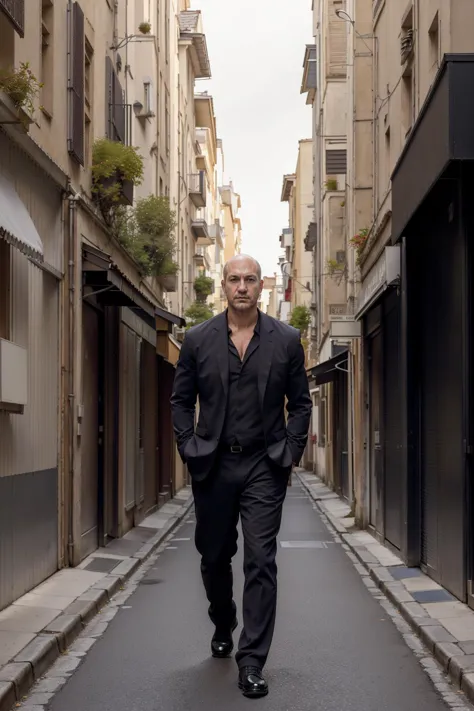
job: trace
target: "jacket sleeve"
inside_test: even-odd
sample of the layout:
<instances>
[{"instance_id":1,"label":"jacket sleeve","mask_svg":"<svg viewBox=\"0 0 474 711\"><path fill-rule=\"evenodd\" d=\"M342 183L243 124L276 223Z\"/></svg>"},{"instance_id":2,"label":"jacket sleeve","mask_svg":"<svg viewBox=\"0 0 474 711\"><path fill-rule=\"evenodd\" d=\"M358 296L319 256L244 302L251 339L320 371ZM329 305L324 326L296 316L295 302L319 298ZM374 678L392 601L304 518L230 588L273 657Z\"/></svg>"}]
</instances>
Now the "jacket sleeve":
<instances>
[{"instance_id":1,"label":"jacket sleeve","mask_svg":"<svg viewBox=\"0 0 474 711\"><path fill-rule=\"evenodd\" d=\"M195 353L192 342L188 333L183 342L175 374L172 394L170 400L172 413L173 427L179 452L182 458L185 443L194 435L195 414L197 395L197 379Z\"/></svg>"},{"instance_id":2,"label":"jacket sleeve","mask_svg":"<svg viewBox=\"0 0 474 711\"><path fill-rule=\"evenodd\" d=\"M286 390L287 404L286 408L288 413L287 424L287 432L288 442L293 455L294 464L298 464L303 454L307 442L312 410L312 404L305 364L305 356L299 335L292 342L289 349L290 359Z\"/></svg>"}]
</instances>

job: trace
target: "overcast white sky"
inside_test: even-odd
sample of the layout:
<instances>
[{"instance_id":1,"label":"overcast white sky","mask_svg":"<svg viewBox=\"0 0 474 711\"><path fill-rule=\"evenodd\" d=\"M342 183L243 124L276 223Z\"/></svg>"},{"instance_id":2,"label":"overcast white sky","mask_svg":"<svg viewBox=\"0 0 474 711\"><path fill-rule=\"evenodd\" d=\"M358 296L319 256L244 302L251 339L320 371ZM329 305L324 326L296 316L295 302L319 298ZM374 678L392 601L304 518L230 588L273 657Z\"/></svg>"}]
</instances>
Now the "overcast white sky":
<instances>
[{"instance_id":1,"label":"overcast white sky","mask_svg":"<svg viewBox=\"0 0 474 711\"><path fill-rule=\"evenodd\" d=\"M311 110L300 93L305 45L312 42L311 0L193 0L192 9L201 9L211 64L212 80L197 82L197 90L213 93L218 135L223 140L226 178L231 180L242 198L243 251L260 260L264 274L269 275L276 271L281 230L288 224L288 204L280 202L283 175L295 171L299 139L311 138Z\"/></svg>"}]
</instances>

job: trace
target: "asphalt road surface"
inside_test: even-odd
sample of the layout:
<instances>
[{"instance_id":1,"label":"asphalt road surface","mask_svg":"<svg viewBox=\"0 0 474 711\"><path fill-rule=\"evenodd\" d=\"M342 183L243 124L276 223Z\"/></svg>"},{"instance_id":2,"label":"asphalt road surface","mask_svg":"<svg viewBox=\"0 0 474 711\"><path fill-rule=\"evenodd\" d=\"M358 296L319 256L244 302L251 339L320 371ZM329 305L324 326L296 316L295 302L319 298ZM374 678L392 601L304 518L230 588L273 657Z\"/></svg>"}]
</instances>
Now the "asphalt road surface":
<instances>
[{"instance_id":1,"label":"asphalt road surface","mask_svg":"<svg viewBox=\"0 0 474 711\"><path fill-rule=\"evenodd\" d=\"M340 544L335 541L299 485L295 483L288 491L278 553L279 579L279 601L274 643L265 671L270 687L269 696L258 700L244 699L237 687L237 671L234 659L218 660L210 658L209 646L213 630L207 616L207 604L199 575L199 559L193 544L194 522L191 515L175 534L175 539L161 555L72 676L52 700L51 711L208 711L240 711L253 704L263 711L443 711L447 708L388 615L367 589ZM234 565L237 601L242 598L242 561L240 550Z\"/></svg>"}]
</instances>

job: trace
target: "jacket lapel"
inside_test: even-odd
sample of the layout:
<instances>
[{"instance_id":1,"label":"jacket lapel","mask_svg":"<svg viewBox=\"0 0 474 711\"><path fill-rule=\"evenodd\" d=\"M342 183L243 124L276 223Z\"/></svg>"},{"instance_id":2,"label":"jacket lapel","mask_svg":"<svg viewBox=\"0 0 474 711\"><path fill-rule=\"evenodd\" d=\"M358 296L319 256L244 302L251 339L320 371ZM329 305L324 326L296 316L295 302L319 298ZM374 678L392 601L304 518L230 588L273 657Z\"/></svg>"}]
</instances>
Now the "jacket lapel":
<instances>
[{"instance_id":1,"label":"jacket lapel","mask_svg":"<svg viewBox=\"0 0 474 711\"><path fill-rule=\"evenodd\" d=\"M258 382L260 405L263 412L264 399L270 371L272 362L273 350L273 328L272 321L265 314L261 313L261 324L259 356L259 371Z\"/></svg>"},{"instance_id":2,"label":"jacket lapel","mask_svg":"<svg viewBox=\"0 0 474 711\"><path fill-rule=\"evenodd\" d=\"M225 312L216 317L214 329L216 339L214 343L209 344L209 347L214 350L217 361L217 365L222 381L225 399L227 399L228 391L229 363L229 356L228 333L226 313Z\"/></svg>"}]
</instances>

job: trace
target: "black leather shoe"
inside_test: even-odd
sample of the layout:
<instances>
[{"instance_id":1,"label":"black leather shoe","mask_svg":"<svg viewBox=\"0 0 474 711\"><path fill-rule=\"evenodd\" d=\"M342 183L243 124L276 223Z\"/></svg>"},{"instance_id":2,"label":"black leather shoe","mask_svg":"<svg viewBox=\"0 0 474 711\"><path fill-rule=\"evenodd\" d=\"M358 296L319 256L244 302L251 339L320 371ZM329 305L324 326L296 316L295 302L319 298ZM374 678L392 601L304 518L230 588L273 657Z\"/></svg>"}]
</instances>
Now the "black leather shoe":
<instances>
[{"instance_id":1,"label":"black leather shoe","mask_svg":"<svg viewBox=\"0 0 474 711\"><path fill-rule=\"evenodd\" d=\"M234 647L232 635L238 624L237 619L235 619L230 630L224 631L221 629L216 629L211 642L211 651L214 658L228 658L232 652Z\"/></svg>"},{"instance_id":2,"label":"black leather shoe","mask_svg":"<svg viewBox=\"0 0 474 711\"><path fill-rule=\"evenodd\" d=\"M247 666L241 668L239 671L239 679L238 684L244 696L250 698L257 698L265 696L268 694L268 684L262 675L262 671L257 667Z\"/></svg>"}]
</instances>

